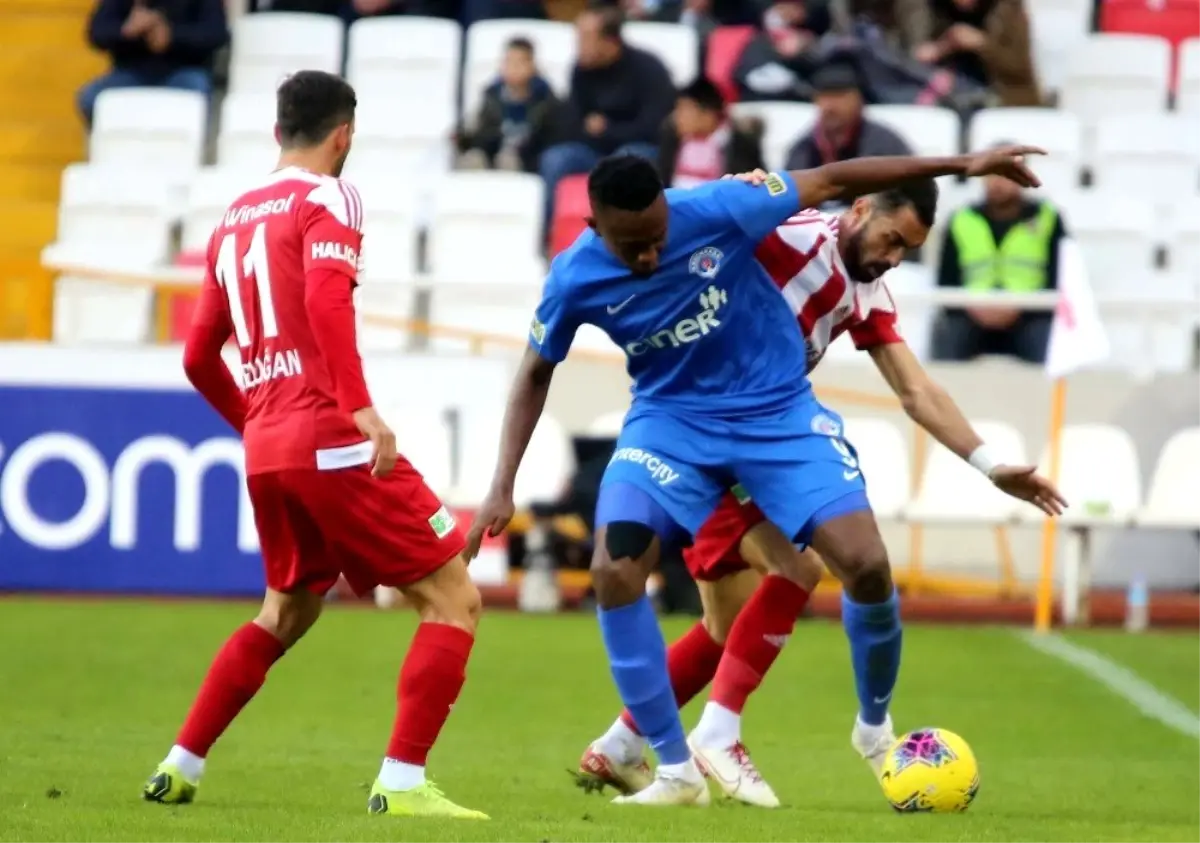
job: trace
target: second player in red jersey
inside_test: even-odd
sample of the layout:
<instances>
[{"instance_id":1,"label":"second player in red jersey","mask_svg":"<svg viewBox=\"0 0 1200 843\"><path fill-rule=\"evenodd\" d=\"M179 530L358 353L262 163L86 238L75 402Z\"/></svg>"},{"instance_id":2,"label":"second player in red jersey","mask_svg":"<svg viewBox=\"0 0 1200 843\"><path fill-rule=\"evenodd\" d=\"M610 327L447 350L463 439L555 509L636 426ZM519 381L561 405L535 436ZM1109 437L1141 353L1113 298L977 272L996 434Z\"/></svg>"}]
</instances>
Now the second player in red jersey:
<instances>
[{"instance_id":1,"label":"second player in red jersey","mask_svg":"<svg viewBox=\"0 0 1200 843\"><path fill-rule=\"evenodd\" d=\"M394 435L372 405L357 348L352 292L358 281L364 212L357 190L338 177L351 147L356 100L353 89L337 75L304 70L286 80L278 91L277 136L281 146L281 164L233 202L218 223L208 245L206 274L184 354L184 368L195 387L244 438L248 489L261 544L267 588L261 612L228 640L213 664L172 749L145 787L144 797L155 802L189 802L194 796L209 750L265 680L269 668L317 622L327 590L343 575L360 594L380 585L400 588L422 618L401 670L394 730L367 805L369 812L485 819L483 814L455 805L424 779L425 760L463 686L481 602L461 554L466 540L454 519L408 461L396 452ZM221 357L222 348L232 336L240 353L240 387Z\"/></svg>"}]
</instances>

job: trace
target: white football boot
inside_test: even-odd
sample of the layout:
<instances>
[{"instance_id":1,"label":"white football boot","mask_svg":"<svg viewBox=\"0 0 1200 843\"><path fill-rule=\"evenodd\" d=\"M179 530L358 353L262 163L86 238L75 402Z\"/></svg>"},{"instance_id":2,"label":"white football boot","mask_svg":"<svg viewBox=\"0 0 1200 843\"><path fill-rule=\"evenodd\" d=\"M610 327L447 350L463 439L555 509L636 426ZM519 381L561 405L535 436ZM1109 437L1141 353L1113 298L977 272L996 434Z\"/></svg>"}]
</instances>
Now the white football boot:
<instances>
[{"instance_id":1,"label":"white football boot","mask_svg":"<svg viewBox=\"0 0 1200 843\"><path fill-rule=\"evenodd\" d=\"M617 797L613 800L613 804L664 806L706 806L710 804L711 798L706 780L694 760L690 759L685 764L673 765L660 765L652 782L645 788L636 793Z\"/></svg>"},{"instance_id":2,"label":"white football boot","mask_svg":"<svg viewBox=\"0 0 1200 843\"><path fill-rule=\"evenodd\" d=\"M653 782L653 774L644 755L640 754L631 761L624 760L612 752L604 750L601 739L590 744L581 757L576 775L576 784L587 792L603 791L604 787L611 786L624 795L634 794L648 787Z\"/></svg>"},{"instance_id":3,"label":"white football boot","mask_svg":"<svg viewBox=\"0 0 1200 843\"><path fill-rule=\"evenodd\" d=\"M876 778L880 775L888 751L895 743L897 739L894 733L893 724L889 713L882 724L875 726L865 724L857 716L851 736L851 745L870 766Z\"/></svg>"},{"instance_id":4,"label":"white football boot","mask_svg":"<svg viewBox=\"0 0 1200 843\"><path fill-rule=\"evenodd\" d=\"M744 744L740 741L723 748L701 747L691 738L689 744L699 767L709 780L716 783L727 797L751 805L767 808L779 808L780 802L774 791L764 779L751 758Z\"/></svg>"}]
</instances>

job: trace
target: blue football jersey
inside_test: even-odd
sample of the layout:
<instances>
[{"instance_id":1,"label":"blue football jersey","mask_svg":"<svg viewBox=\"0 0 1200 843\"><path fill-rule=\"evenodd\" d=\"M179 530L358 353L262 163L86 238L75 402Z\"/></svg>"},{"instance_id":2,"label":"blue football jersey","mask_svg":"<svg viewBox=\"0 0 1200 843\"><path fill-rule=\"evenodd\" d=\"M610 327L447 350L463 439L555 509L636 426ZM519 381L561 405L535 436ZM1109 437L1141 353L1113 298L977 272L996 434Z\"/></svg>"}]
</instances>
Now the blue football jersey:
<instances>
[{"instance_id":1,"label":"blue football jersey","mask_svg":"<svg viewBox=\"0 0 1200 843\"><path fill-rule=\"evenodd\" d=\"M656 403L705 414L732 415L778 407L808 390L805 341L784 298L753 256L758 242L801 208L797 187L786 173L774 174L760 187L729 179L687 189L666 191L669 214L667 237L658 270L650 277L635 276L590 229L553 261L531 329L530 344L545 358L556 363L564 359L580 324L598 325L625 352L636 403Z\"/></svg>"}]
</instances>

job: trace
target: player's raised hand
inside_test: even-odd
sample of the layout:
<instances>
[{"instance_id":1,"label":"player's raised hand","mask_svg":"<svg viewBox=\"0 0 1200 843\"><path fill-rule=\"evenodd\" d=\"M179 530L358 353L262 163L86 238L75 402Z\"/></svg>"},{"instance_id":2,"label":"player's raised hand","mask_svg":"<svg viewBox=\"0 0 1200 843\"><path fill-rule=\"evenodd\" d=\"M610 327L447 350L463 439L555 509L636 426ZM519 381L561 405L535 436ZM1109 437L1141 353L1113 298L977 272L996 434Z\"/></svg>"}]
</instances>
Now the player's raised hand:
<instances>
[{"instance_id":1,"label":"player's raised hand","mask_svg":"<svg viewBox=\"0 0 1200 843\"><path fill-rule=\"evenodd\" d=\"M394 468L398 458L395 435L372 406L355 411L353 419L360 432L370 440L373 446L371 469L373 477L384 477Z\"/></svg>"},{"instance_id":2,"label":"player's raised hand","mask_svg":"<svg viewBox=\"0 0 1200 843\"><path fill-rule=\"evenodd\" d=\"M1057 488L1046 478L1038 474L1034 466L1015 466L1001 465L992 470L990 477L995 486L1010 495L1033 504L1046 514L1052 516L1061 515L1068 504Z\"/></svg>"},{"instance_id":3,"label":"player's raised hand","mask_svg":"<svg viewBox=\"0 0 1200 843\"><path fill-rule=\"evenodd\" d=\"M767 171L760 169L756 169L752 171L735 174L727 174L722 176L722 180L727 180L731 179L745 182L755 186L760 186L765 182L769 175Z\"/></svg>"},{"instance_id":4,"label":"player's raised hand","mask_svg":"<svg viewBox=\"0 0 1200 843\"><path fill-rule=\"evenodd\" d=\"M994 175L1003 176L1023 187L1039 187L1041 182L1034 172L1026 165L1025 158L1030 155L1043 155L1047 152L1040 147L1017 145L1010 145L972 154L965 175L971 177Z\"/></svg>"},{"instance_id":5,"label":"player's raised hand","mask_svg":"<svg viewBox=\"0 0 1200 843\"><path fill-rule=\"evenodd\" d=\"M467 536L467 544L464 552L465 558L469 562L477 556L485 533L491 537L498 536L508 525L514 515L515 509L511 493L495 490L491 490L485 498L475 516Z\"/></svg>"}]
</instances>

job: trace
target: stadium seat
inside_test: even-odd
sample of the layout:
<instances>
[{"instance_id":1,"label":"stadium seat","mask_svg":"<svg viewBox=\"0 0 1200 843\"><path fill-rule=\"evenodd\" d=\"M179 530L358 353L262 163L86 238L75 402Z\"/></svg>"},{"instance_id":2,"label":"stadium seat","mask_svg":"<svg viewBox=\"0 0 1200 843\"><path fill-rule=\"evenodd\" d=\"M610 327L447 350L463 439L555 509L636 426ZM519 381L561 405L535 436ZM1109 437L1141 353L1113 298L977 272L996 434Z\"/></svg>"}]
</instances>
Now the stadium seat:
<instances>
[{"instance_id":1,"label":"stadium seat","mask_svg":"<svg viewBox=\"0 0 1200 843\"><path fill-rule=\"evenodd\" d=\"M628 410L615 410L603 414L592 421L586 428L586 435L598 438L617 438L622 428Z\"/></svg>"},{"instance_id":2,"label":"stadium seat","mask_svg":"<svg viewBox=\"0 0 1200 843\"><path fill-rule=\"evenodd\" d=\"M1088 38L1091 25L1092 3L1069 0L1065 4L1048 1L1033 3L1026 5L1030 21L1033 57L1039 83L1045 92L1059 92L1065 80L1071 52L1081 42Z\"/></svg>"},{"instance_id":3,"label":"stadium seat","mask_svg":"<svg viewBox=\"0 0 1200 843\"><path fill-rule=\"evenodd\" d=\"M922 523L999 524L1013 519L1021 502L1001 492L984 476L940 444L934 444L923 472L917 498L906 510L906 518ZM988 442L998 459L1009 464L1023 464L1026 460L1024 443L1015 428L1001 422L976 422L973 426L983 440Z\"/></svg>"},{"instance_id":4,"label":"stadium seat","mask_svg":"<svg viewBox=\"0 0 1200 843\"><path fill-rule=\"evenodd\" d=\"M667 68L676 87L682 87L693 81L699 73L700 46L696 29L685 24L641 21L630 21L623 26L623 37L630 46L649 52L657 56Z\"/></svg>"},{"instance_id":5,"label":"stadium seat","mask_svg":"<svg viewBox=\"0 0 1200 843\"><path fill-rule=\"evenodd\" d=\"M1142 199L1166 206L1189 194L1193 196L1200 194L1200 115L1189 117L1171 114L1127 115L1115 114L1101 119L1096 126L1096 152L1093 169L1095 186L1099 189Z\"/></svg>"},{"instance_id":6,"label":"stadium seat","mask_svg":"<svg viewBox=\"0 0 1200 843\"><path fill-rule=\"evenodd\" d=\"M1062 107L1080 117L1086 125L1110 114L1158 112L1165 109L1171 56L1171 47L1164 39L1154 36L1119 34L1096 34L1076 46L1069 56L1068 71L1062 94Z\"/></svg>"},{"instance_id":7,"label":"stadium seat","mask_svg":"<svg viewBox=\"0 0 1200 843\"><path fill-rule=\"evenodd\" d=\"M868 105L865 111L866 117L889 128L905 140L916 155L942 156L957 155L961 149L962 126L958 115L951 110L932 106L908 105Z\"/></svg>"},{"instance_id":8,"label":"stadium seat","mask_svg":"<svg viewBox=\"0 0 1200 843\"><path fill-rule=\"evenodd\" d=\"M104 283L91 278L78 277L67 274L59 277L55 283L52 336L55 343L67 345L140 345L151 341L152 312L154 293L150 286L134 286Z\"/></svg>"},{"instance_id":9,"label":"stadium seat","mask_svg":"<svg viewBox=\"0 0 1200 843\"><path fill-rule=\"evenodd\" d=\"M872 508L880 519L895 519L901 517L910 498L911 473L908 444L902 432L891 422L876 418L844 418L844 437L856 450L858 461L868 485L868 493Z\"/></svg>"},{"instance_id":10,"label":"stadium seat","mask_svg":"<svg viewBox=\"0 0 1200 843\"><path fill-rule=\"evenodd\" d=\"M429 184L449 170L452 157L450 138L454 124L453 101L432 100L411 92L391 98L367 100L357 111L353 149L347 161L346 175L354 181L362 183L372 178L402 174L410 179L418 192L428 188Z\"/></svg>"},{"instance_id":11,"label":"stadium seat","mask_svg":"<svg viewBox=\"0 0 1200 843\"><path fill-rule=\"evenodd\" d=\"M541 251L539 244L544 185L541 179L529 174L501 172L460 172L450 174L436 185L433 225L430 240L431 267L439 286L453 285L537 287L541 283L544 267L539 256Z\"/></svg>"},{"instance_id":12,"label":"stadium seat","mask_svg":"<svg viewBox=\"0 0 1200 843\"><path fill-rule=\"evenodd\" d=\"M1192 294L1200 295L1200 199L1194 199L1190 202L1176 205L1166 221L1166 228L1169 233L1168 264L1172 272L1192 282Z\"/></svg>"},{"instance_id":13,"label":"stadium seat","mask_svg":"<svg viewBox=\"0 0 1200 843\"><path fill-rule=\"evenodd\" d=\"M715 29L710 35L706 46L705 67L705 74L720 90L727 103L733 103L739 101L740 93L734 79L734 72L743 52L756 33L755 26L723 26Z\"/></svg>"},{"instance_id":14,"label":"stadium seat","mask_svg":"<svg viewBox=\"0 0 1200 843\"><path fill-rule=\"evenodd\" d=\"M362 284L370 286L385 284L412 284L418 279L418 199L411 190L411 181L398 174L387 177L380 176L374 179L353 179L349 173L347 178L358 189L363 205L363 261Z\"/></svg>"},{"instance_id":15,"label":"stadium seat","mask_svg":"<svg viewBox=\"0 0 1200 843\"><path fill-rule=\"evenodd\" d=\"M1200 38L1192 38L1181 44L1178 49L1178 71L1176 91L1176 106L1178 111L1190 115L1200 115Z\"/></svg>"},{"instance_id":16,"label":"stadium seat","mask_svg":"<svg viewBox=\"0 0 1200 843\"><path fill-rule=\"evenodd\" d=\"M43 251L43 261L50 265L85 265L125 271L149 268L167 261L172 208L171 187L156 179L142 179L136 170L75 163L64 170L56 241Z\"/></svg>"},{"instance_id":17,"label":"stadium seat","mask_svg":"<svg viewBox=\"0 0 1200 843\"><path fill-rule=\"evenodd\" d=\"M207 167L199 170L190 182L187 197L186 208L183 216L180 247L182 253L204 253L211 234L232 201L252 186L252 182L243 171L220 167Z\"/></svg>"},{"instance_id":18,"label":"stadium seat","mask_svg":"<svg viewBox=\"0 0 1200 843\"><path fill-rule=\"evenodd\" d=\"M812 104L785 102L746 102L736 104L733 108L734 115L755 116L763 120L765 127L763 150L766 163L770 169L782 169L786 163L787 156L791 148L802 136L810 131L817 118L816 108Z\"/></svg>"},{"instance_id":19,"label":"stadium seat","mask_svg":"<svg viewBox=\"0 0 1200 843\"><path fill-rule=\"evenodd\" d=\"M301 69L319 70L341 74L344 26L340 19L331 15L282 12L245 15L232 24L232 47L229 69L229 91L239 93L247 93L272 98L278 86L287 75Z\"/></svg>"},{"instance_id":20,"label":"stadium seat","mask_svg":"<svg viewBox=\"0 0 1200 843\"><path fill-rule=\"evenodd\" d=\"M526 507L533 503L559 501L574 469L574 456L569 437L560 423L552 417L544 414L539 421L530 442L515 482L514 501L518 507ZM462 422L462 444L459 481L451 499L458 505L468 506L479 505L490 487L502 417L498 413L464 412Z\"/></svg>"},{"instance_id":21,"label":"stadium seat","mask_svg":"<svg viewBox=\"0 0 1200 843\"><path fill-rule=\"evenodd\" d=\"M553 217L551 226L548 255L552 258L573 243L578 236L587 226L585 218L590 216L591 208L587 192L587 175L579 175L562 178L556 187Z\"/></svg>"},{"instance_id":22,"label":"stadium seat","mask_svg":"<svg viewBox=\"0 0 1200 843\"><path fill-rule=\"evenodd\" d=\"M267 172L275 166L279 156L278 144L274 136L276 105L274 98L270 94L254 93L240 94L232 93L226 96L222 106L220 124L217 139L217 164L224 168L235 168L253 172Z\"/></svg>"},{"instance_id":23,"label":"stadium seat","mask_svg":"<svg viewBox=\"0 0 1200 843\"><path fill-rule=\"evenodd\" d=\"M1175 46L1189 38L1200 37L1200 5L1194 0L1104 0L1100 4L1099 29L1104 32L1137 34L1159 36Z\"/></svg>"},{"instance_id":24,"label":"stadium seat","mask_svg":"<svg viewBox=\"0 0 1200 843\"><path fill-rule=\"evenodd\" d=\"M1092 288L1099 294L1128 293L1143 290L1153 273L1157 247L1155 224L1157 217L1152 204L1118 193L1114 195L1098 191L1079 191L1073 194L1065 194L1058 200L1067 228L1082 247Z\"/></svg>"},{"instance_id":25,"label":"stadium seat","mask_svg":"<svg viewBox=\"0 0 1200 843\"><path fill-rule=\"evenodd\" d=\"M559 94L565 95L574 65L576 50L576 38L572 25L563 22L517 19L494 19L478 21L467 29L465 58L462 77L463 114L472 119L477 111L485 88L497 78L505 46L510 39L518 36L527 38L534 44L536 63L541 73Z\"/></svg>"},{"instance_id":26,"label":"stadium seat","mask_svg":"<svg viewBox=\"0 0 1200 843\"><path fill-rule=\"evenodd\" d=\"M931 352L932 328L937 309L929 301L905 300L909 296L915 298L928 295L935 289L936 281L933 272L927 265L905 262L886 273L886 282L897 303L899 333L919 360L929 360ZM841 338L833 345L845 345L853 348L853 342L847 337ZM948 218L951 206L947 206L944 215ZM926 248L936 248L936 244L931 244ZM865 361L867 355L861 355Z\"/></svg>"},{"instance_id":27,"label":"stadium seat","mask_svg":"<svg viewBox=\"0 0 1200 843\"><path fill-rule=\"evenodd\" d=\"M93 164L133 167L145 174L162 174L180 183L186 183L192 172L201 165L206 128L207 99L197 92L156 88L130 88L104 91L97 97L92 131L89 144L89 158Z\"/></svg>"},{"instance_id":28,"label":"stadium seat","mask_svg":"<svg viewBox=\"0 0 1200 843\"><path fill-rule=\"evenodd\" d=\"M1061 432L1057 486L1071 505L1060 519L1065 524L1082 527L1125 524L1136 512L1142 504L1142 482L1135 443L1123 428L1104 424L1076 424L1065 426ZM1031 506L1019 509L1021 520L1040 521L1043 515ZM1048 443L1038 463L1039 471L1048 476L1050 453Z\"/></svg>"},{"instance_id":29,"label":"stadium seat","mask_svg":"<svg viewBox=\"0 0 1200 843\"><path fill-rule=\"evenodd\" d=\"M1196 506L1200 498L1200 427L1191 427L1175 433L1162 448L1149 487L1145 504L1137 515L1138 526L1200 530L1200 507Z\"/></svg>"},{"instance_id":30,"label":"stadium seat","mask_svg":"<svg viewBox=\"0 0 1200 843\"><path fill-rule=\"evenodd\" d=\"M368 269L360 275L360 283L354 291L359 349L366 351L403 352L421 344L424 333L414 330L416 293L402 284L382 282L370 274L371 268L376 262L373 258L374 250L368 247L364 249Z\"/></svg>"},{"instance_id":31,"label":"stadium seat","mask_svg":"<svg viewBox=\"0 0 1200 843\"><path fill-rule=\"evenodd\" d=\"M455 103L457 94L458 72L461 62L462 30L456 22L444 19L413 16L362 17L350 26L348 40L347 77L363 99L375 96L393 98L399 92L415 94L449 104Z\"/></svg>"},{"instance_id":32,"label":"stadium seat","mask_svg":"<svg viewBox=\"0 0 1200 843\"><path fill-rule=\"evenodd\" d=\"M1033 162L1034 169L1042 180L1045 191L1052 196L1058 191L1078 189L1083 156L1083 128L1078 116L1064 111L1039 108L990 108L976 113L971 120L969 150L979 151L1003 142L1017 142L1037 145L1047 150L1048 155Z\"/></svg>"},{"instance_id":33,"label":"stadium seat","mask_svg":"<svg viewBox=\"0 0 1200 843\"><path fill-rule=\"evenodd\" d=\"M389 407L381 414L396 433L397 450L406 457L423 476L430 489L441 498L451 494L454 486L452 440L451 430L444 411L418 406Z\"/></svg>"}]
</instances>

